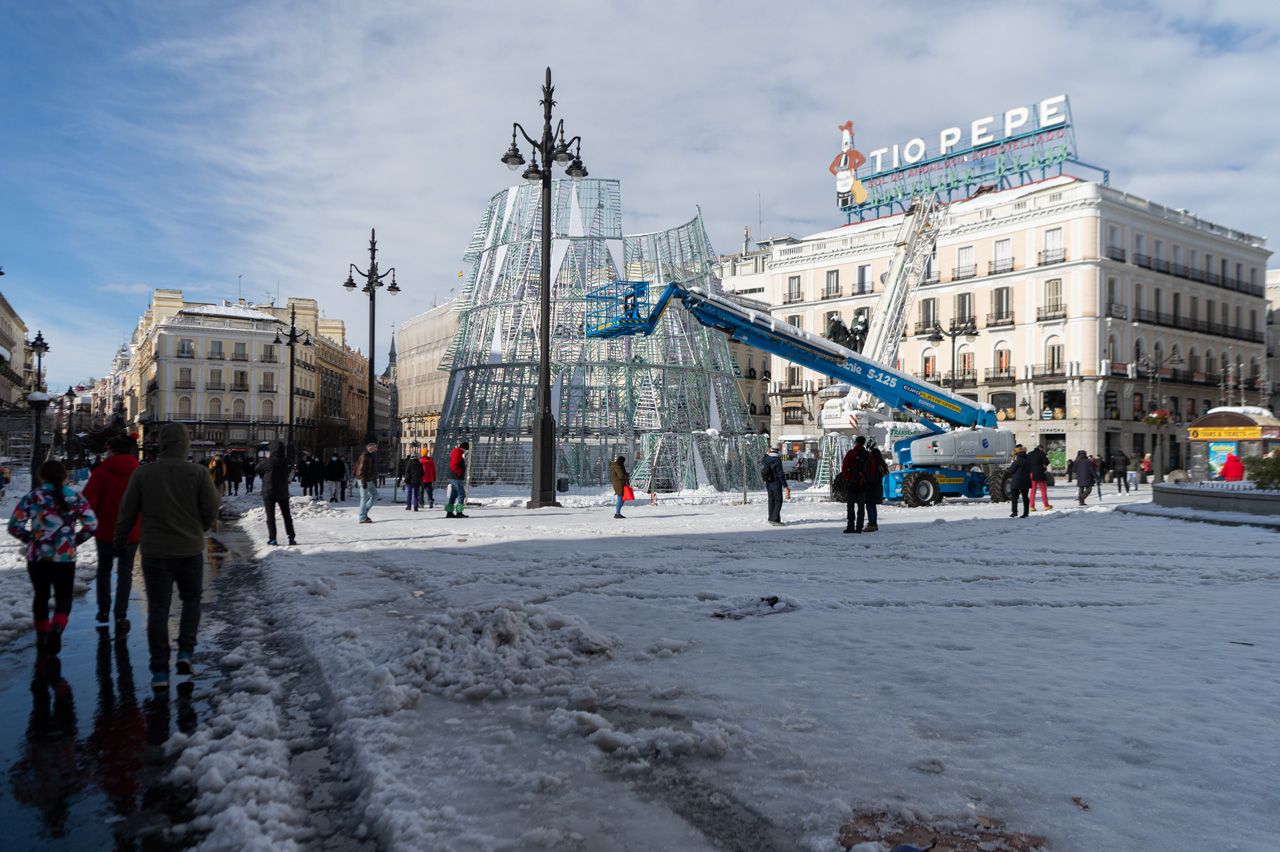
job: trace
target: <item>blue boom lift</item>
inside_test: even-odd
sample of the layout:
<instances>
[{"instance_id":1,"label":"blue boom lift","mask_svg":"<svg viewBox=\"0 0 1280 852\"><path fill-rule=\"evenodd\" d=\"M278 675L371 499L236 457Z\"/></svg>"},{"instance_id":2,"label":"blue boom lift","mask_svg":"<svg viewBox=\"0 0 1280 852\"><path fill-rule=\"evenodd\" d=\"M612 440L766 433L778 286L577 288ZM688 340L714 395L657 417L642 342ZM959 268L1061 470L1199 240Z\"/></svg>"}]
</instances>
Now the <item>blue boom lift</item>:
<instances>
[{"instance_id":1,"label":"blue boom lift","mask_svg":"<svg viewBox=\"0 0 1280 852\"><path fill-rule=\"evenodd\" d=\"M648 281L616 281L587 293L586 336L599 339L653 333L670 304L678 299L695 319L707 327L723 330L739 341L870 393L894 409L908 413L929 430L925 434L898 441L892 449L901 468L890 473L884 481L886 499L901 498L911 506L940 502L944 496L980 497L989 493L994 501L1008 500L1004 475L1015 442L1012 432L998 428L994 406L972 401L874 361L826 339L796 328L769 314L752 310L698 287L686 287L678 282L669 283L650 308ZM934 420L950 424L952 431L943 430Z\"/></svg>"}]
</instances>

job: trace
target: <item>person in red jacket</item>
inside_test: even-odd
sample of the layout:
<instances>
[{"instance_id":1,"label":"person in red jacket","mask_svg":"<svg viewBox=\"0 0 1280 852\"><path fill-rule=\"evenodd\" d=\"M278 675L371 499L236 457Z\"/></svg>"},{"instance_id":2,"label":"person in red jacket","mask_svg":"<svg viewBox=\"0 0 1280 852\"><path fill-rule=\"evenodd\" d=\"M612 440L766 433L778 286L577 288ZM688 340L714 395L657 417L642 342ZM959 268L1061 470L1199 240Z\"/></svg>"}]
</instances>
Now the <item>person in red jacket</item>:
<instances>
[{"instance_id":1,"label":"person in red jacket","mask_svg":"<svg viewBox=\"0 0 1280 852\"><path fill-rule=\"evenodd\" d=\"M428 508L434 508L434 484L437 478L437 471L431 454L432 448L424 448L421 452L420 462L423 469L423 477L422 484L428 503Z\"/></svg>"},{"instance_id":2,"label":"person in red jacket","mask_svg":"<svg viewBox=\"0 0 1280 852\"><path fill-rule=\"evenodd\" d=\"M97 627L107 627L112 608L111 579L113 563L116 569L115 623L118 631L129 629L127 615L133 567L140 535L140 520L136 522L128 537L128 544L118 551L112 545L120 501L133 473L139 466L136 441L126 434L108 440L106 459L91 475L82 493L99 519L95 535L98 558L97 585Z\"/></svg>"},{"instance_id":3,"label":"person in red jacket","mask_svg":"<svg viewBox=\"0 0 1280 852\"><path fill-rule=\"evenodd\" d=\"M465 506L466 492L465 488L467 460L466 456L469 449L469 442L463 441L450 453L449 470L447 476L448 482L445 507L446 511L446 518L468 518L463 512Z\"/></svg>"},{"instance_id":4,"label":"person in red jacket","mask_svg":"<svg viewBox=\"0 0 1280 852\"><path fill-rule=\"evenodd\" d=\"M1224 481L1241 481L1244 477L1244 468L1243 464L1236 454L1229 452L1220 470L1220 473Z\"/></svg>"}]
</instances>

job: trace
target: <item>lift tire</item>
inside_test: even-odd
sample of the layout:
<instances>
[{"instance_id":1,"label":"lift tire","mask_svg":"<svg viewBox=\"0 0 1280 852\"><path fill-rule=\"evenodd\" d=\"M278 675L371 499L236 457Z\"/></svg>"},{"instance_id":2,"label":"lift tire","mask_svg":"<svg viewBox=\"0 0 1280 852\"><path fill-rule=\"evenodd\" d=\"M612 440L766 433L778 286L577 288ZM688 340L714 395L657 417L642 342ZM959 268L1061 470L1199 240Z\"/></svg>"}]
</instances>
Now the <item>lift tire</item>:
<instances>
[{"instance_id":1,"label":"lift tire","mask_svg":"<svg viewBox=\"0 0 1280 852\"><path fill-rule=\"evenodd\" d=\"M942 502L942 494L938 483L935 477L926 471L915 471L904 478L903 487L904 501L910 499L908 505L917 506L925 506Z\"/></svg>"},{"instance_id":2,"label":"lift tire","mask_svg":"<svg viewBox=\"0 0 1280 852\"><path fill-rule=\"evenodd\" d=\"M1002 470L991 473L987 480L987 484L991 501L996 503L1007 502L1010 497L1007 473Z\"/></svg>"}]
</instances>

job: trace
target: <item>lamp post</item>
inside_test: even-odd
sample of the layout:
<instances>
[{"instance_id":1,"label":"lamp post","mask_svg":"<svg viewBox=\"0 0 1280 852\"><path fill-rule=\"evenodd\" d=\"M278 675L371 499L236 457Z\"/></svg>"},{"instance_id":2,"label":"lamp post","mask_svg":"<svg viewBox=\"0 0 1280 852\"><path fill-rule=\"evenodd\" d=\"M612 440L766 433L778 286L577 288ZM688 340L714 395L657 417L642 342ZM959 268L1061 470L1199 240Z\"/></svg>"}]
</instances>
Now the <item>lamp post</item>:
<instances>
[{"instance_id":1,"label":"lamp post","mask_svg":"<svg viewBox=\"0 0 1280 852\"><path fill-rule=\"evenodd\" d=\"M283 344L288 346L290 352L289 373L288 412L287 439L287 455L290 465L296 464L296 450L293 437L295 382L294 378L295 364L295 347L299 340L306 346L313 346L307 331L299 332L296 326L296 305L291 305L290 328L283 340L278 326L273 344L278 346Z\"/></svg>"},{"instance_id":2,"label":"lamp post","mask_svg":"<svg viewBox=\"0 0 1280 852\"><path fill-rule=\"evenodd\" d=\"M33 412L31 477L32 486L36 485L36 473L42 459L42 415L52 399L44 392L42 372L42 359L44 354L48 352L49 346L43 337L42 332L38 330L36 337L29 345L30 350L37 356L37 367L32 384L32 392L26 397Z\"/></svg>"},{"instance_id":3,"label":"lamp post","mask_svg":"<svg viewBox=\"0 0 1280 852\"><path fill-rule=\"evenodd\" d=\"M562 120L552 129L553 92L551 70L548 66L542 92L544 123L540 139L534 141L519 123L513 123L512 144L500 160L514 171L526 163L517 146L517 130L533 149L531 163L521 175L531 184L541 186L542 215L541 228L540 307L540 342L537 411L532 427L533 454L531 496L526 508L558 507L555 497L555 461L556 455L555 420L550 408L551 216L552 161L564 167L566 175L576 182L589 175L580 159L580 137L565 138ZM538 164L539 154L542 158L542 169Z\"/></svg>"},{"instance_id":4,"label":"lamp post","mask_svg":"<svg viewBox=\"0 0 1280 852\"><path fill-rule=\"evenodd\" d=\"M1177 351L1164 358L1155 359L1146 354L1137 362L1147 373L1149 398L1154 379L1155 399L1148 402L1148 410L1152 411L1163 408L1163 398L1161 392L1161 371L1165 365L1177 366L1185 363ZM1157 422L1154 445L1153 481L1159 484L1163 479L1163 456L1162 435L1164 422Z\"/></svg>"},{"instance_id":5,"label":"lamp post","mask_svg":"<svg viewBox=\"0 0 1280 852\"><path fill-rule=\"evenodd\" d=\"M976 334L976 325L973 317L958 321L953 319L948 330L944 330L936 320L928 340L935 344L941 343L945 336L951 339L951 363L952 369L949 384L950 389L954 391L957 386L956 349L956 339L961 336L969 337Z\"/></svg>"},{"instance_id":6,"label":"lamp post","mask_svg":"<svg viewBox=\"0 0 1280 852\"><path fill-rule=\"evenodd\" d=\"M374 426L375 409L374 402L375 373L374 353L375 339L375 298L377 288L383 286L383 279L390 275L391 282L387 287L387 292L393 295L400 291L395 279L395 271L394 266L379 275L376 257L376 231L371 229L369 270L363 273L355 264L349 264L349 277L343 285L349 292L354 291L356 284L351 272L361 275L365 280L365 285L361 290L369 295L369 333L367 426L365 436L365 444L376 443L376 434Z\"/></svg>"},{"instance_id":7,"label":"lamp post","mask_svg":"<svg viewBox=\"0 0 1280 852\"><path fill-rule=\"evenodd\" d=\"M74 433L72 425L72 418L76 396L73 388L69 386L67 390L59 399L60 404L65 404L65 410L63 424L63 450L67 458L71 458L71 438Z\"/></svg>"}]
</instances>

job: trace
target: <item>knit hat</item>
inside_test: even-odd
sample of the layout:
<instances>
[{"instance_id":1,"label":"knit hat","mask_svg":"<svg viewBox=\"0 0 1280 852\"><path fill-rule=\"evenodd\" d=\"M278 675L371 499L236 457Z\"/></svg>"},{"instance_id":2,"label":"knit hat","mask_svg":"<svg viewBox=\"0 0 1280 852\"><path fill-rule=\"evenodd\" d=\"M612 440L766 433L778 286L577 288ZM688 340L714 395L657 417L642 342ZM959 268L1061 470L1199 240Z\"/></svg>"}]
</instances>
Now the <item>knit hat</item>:
<instances>
[{"instance_id":1,"label":"knit hat","mask_svg":"<svg viewBox=\"0 0 1280 852\"><path fill-rule=\"evenodd\" d=\"M420 457L424 457L422 458L428 457L429 453L429 449L423 448L420 452Z\"/></svg>"}]
</instances>

